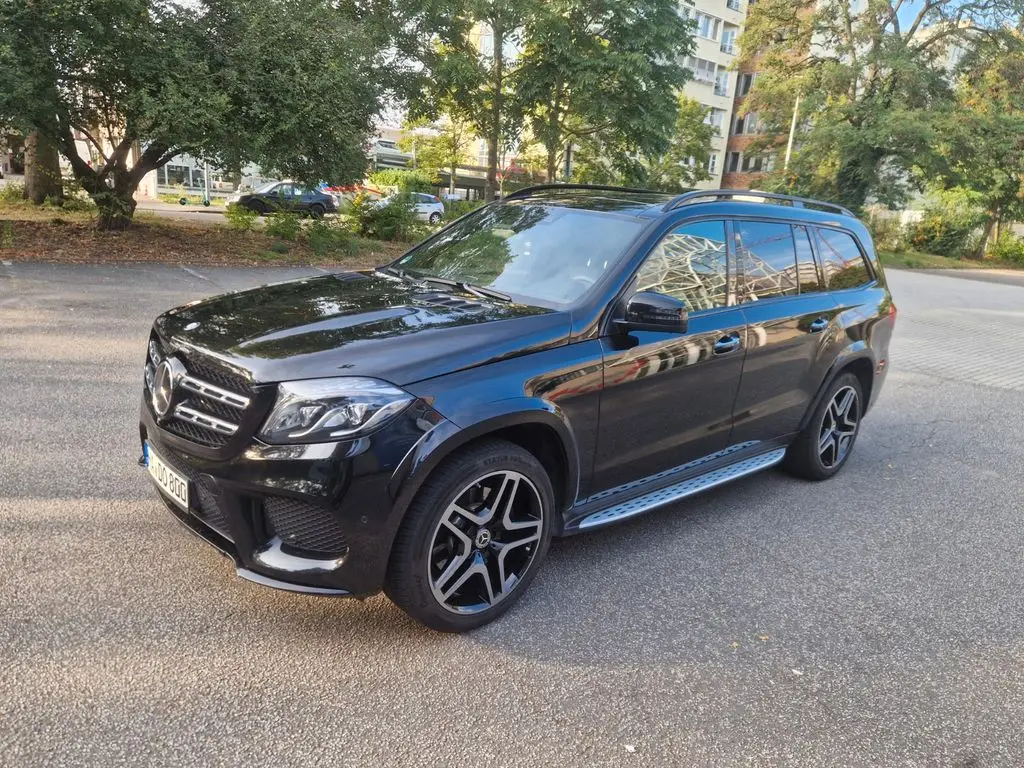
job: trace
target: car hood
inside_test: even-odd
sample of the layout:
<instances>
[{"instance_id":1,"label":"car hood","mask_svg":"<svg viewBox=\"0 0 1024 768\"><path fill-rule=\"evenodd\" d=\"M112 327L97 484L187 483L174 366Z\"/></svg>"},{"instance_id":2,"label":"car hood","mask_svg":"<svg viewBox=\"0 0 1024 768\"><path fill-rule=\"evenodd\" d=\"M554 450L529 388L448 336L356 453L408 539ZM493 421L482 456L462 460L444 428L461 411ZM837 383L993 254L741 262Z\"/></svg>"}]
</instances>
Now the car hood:
<instances>
[{"instance_id":1,"label":"car hood","mask_svg":"<svg viewBox=\"0 0 1024 768\"><path fill-rule=\"evenodd\" d=\"M400 385L567 343L571 321L568 313L416 285L371 273L348 272L269 285L210 298L169 311L156 320L156 330L172 348L197 349L250 372L256 383L344 375L374 376Z\"/></svg>"}]
</instances>

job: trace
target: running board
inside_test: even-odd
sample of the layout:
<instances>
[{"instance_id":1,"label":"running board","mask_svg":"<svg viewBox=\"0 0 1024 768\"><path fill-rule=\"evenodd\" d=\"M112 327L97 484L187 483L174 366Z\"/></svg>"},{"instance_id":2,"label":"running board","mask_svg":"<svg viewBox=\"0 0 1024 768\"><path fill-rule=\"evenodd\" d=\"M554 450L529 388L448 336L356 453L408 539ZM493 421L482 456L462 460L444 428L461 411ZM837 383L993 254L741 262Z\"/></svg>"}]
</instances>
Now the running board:
<instances>
[{"instance_id":1,"label":"running board","mask_svg":"<svg viewBox=\"0 0 1024 768\"><path fill-rule=\"evenodd\" d=\"M588 516L579 523L578 528L583 529L595 527L628 518L648 511L775 465L782 461L787 451L784 447L735 463L666 487L612 506Z\"/></svg>"}]
</instances>

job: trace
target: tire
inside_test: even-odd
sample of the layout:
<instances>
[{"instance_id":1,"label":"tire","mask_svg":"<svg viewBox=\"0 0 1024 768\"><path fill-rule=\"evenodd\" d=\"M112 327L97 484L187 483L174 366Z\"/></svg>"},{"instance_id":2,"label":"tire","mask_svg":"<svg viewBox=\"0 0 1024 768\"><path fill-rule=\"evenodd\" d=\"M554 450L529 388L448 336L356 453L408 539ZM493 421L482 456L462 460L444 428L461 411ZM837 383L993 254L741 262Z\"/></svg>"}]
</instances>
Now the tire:
<instances>
[{"instance_id":1,"label":"tire","mask_svg":"<svg viewBox=\"0 0 1024 768\"><path fill-rule=\"evenodd\" d=\"M310 217L314 219L321 219L325 215L326 211L325 207L321 204L315 203L310 206L309 213Z\"/></svg>"},{"instance_id":2,"label":"tire","mask_svg":"<svg viewBox=\"0 0 1024 768\"><path fill-rule=\"evenodd\" d=\"M435 211L429 215L428 220L430 224L436 224L441 221L442 215Z\"/></svg>"},{"instance_id":3,"label":"tire","mask_svg":"<svg viewBox=\"0 0 1024 768\"><path fill-rule=\"evenodd\" d=\"M545 556L550 543L555 507L551 482L539 460L521 447L502 440L487 440L454 454L443 462L424 483L408 510L393 545L384 591L406 614L436 631L461 633L489 623L509 610L528 587ZM496 501L497 510L490 509L488 501Z\"/></svg>"},{"instance_id":4,"label":"tire","mask_svg":"<svg viewBox=\"0 0 1024 768\"><path fill-rule=\"evenodd\" d=\"M784 469L796 476L811 480L825 480L835 475L845 464L852 452L865 407L862 389L858 377L852 373L843 373L830 383L805 428L788 448L783 464Z\"/></svg>"}]
</instances>

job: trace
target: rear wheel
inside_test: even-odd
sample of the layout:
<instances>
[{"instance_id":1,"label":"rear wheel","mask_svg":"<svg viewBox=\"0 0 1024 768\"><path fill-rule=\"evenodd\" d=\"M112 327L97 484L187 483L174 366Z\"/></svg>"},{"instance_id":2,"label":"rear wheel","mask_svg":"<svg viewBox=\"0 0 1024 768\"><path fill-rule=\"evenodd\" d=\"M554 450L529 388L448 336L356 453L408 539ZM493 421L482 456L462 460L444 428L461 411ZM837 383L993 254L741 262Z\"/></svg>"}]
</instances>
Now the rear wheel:
<instances>
[{"instance_id":1,"label":"rear wheel","mask_svg":"<svg viewBox=\"0 0 1024 768\"><path fill-rule=\"evenodd\" d=\"M428 220L430 224L436 224L441 221L442 215L436 211L429 214Z\"/></svg>"},{"instance_id":2,"label":"rear wheel","mask_svg":"<svg viewBox=\"0 0 1024 768\"><path fill-rule=\"evenodd\" d=\"M543 559L550 543L554 505L550 479L535 457L518 446L498 439L481 443L451 457L427 480L408 510L392 551L385 591L394 602L416 620L438 631L461 632L476 628L501 616L522 595Z\"/></svg>"},{"instance_id":3,"label":"rear wheel","mask_svg":"<svg viewBox=\"0 0 1024 768\"><path fill-rule=\"evenodd\" d=\"M830 385L807 425L787 451L783 467L793 474L807 479L822 480L831 477L839 471L849 458L857 436L863 411L863 395L859 379L853 373L845 373L836 378Z\"/></svg>"}]
</instances>

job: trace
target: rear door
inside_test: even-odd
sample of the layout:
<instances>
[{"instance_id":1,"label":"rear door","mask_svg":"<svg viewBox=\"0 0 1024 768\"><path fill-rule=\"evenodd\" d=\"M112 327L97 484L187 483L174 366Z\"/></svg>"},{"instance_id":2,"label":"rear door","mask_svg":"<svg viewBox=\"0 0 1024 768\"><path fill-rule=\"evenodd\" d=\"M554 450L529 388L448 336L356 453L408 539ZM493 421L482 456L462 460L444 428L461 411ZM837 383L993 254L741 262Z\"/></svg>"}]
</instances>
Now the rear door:
<instances>
[{"instance_id":1,"label":"rear door","mask_svg":"<svg viewBox=\"0 0 1024 768\"><path fill-rule=\"evenodd\" d=\"M741 375L746 338L742 310L735 305L729 266L727 227L723 219L686 223L670 231L655 246L636 274L633 290L661 291L687 302L688 332L632 331L627 335L613 334L601 339L604 357L604 387L601 397L598 444L595 456L592 488L600 493L688 463L724 449L728 443L733 405Z\"/></svg>"},{"instance_id":2,"label":"rear door","mask_svg":"<svg viewBox=\"0 0 1024 768\"><path fill-rule=\"evenodd\" d=\"M796 431L827 370L830 357L828 350L835 342L839 329L835 319L839 312L838 304L825 289L814 256L811 233L807 227L772 220L734 220L733 235L739 269L737 296L747 322L748 347L734 413L733 443L770 440L788 435Z\"/></svg>"}]
</instances>

